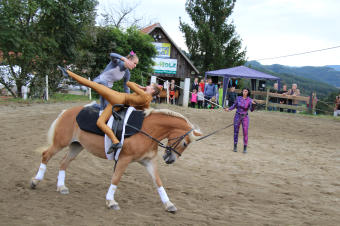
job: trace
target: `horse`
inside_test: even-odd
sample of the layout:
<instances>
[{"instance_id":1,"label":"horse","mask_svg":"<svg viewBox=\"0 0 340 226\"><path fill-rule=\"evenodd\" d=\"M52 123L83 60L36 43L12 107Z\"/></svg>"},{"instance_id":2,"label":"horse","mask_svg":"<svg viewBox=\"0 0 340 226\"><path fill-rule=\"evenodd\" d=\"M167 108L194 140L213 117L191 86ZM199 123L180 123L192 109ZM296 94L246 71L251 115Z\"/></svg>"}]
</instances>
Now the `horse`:
<instances>
[{"instance_id":1,"label":"horse","mask_svg":"<svg viewBox=\"0 0 340 226\"><path fill-rule=\"evenodd\" d=\"M106 195L106 205L109 209L120 210L119 204L114 200L114 194L124 172L130 163L137 162L146 167L148 173L151 175L153 182L156 186L161 200L167 212L175 213L177 209L174 204L170 201L164 188L157 169L157 156L159 141L166 139L168 141L163 159L167 164L171 164L175 162L188 146L192 142L202 137L202 133L191 124L187 118L176 112L166 109L144 109L145 117L139 132L124 140L124 143L112 177L111 184ZM69 190L65 185L65 173L68 166L84 148L95 156L100 158L107 159L104 148L104 137L96 134L87 132L79 128L76 120L77 114L86 106L78 106L62 111L51 125L48 134L49 146L42 154L41 163L36 176L31 179L30 185L33 190L43 179L47 164L54 155L66 147L70 147L60 163L57 187L57 191L63 194L68 194Z\"/></svg>"}]
</instances>

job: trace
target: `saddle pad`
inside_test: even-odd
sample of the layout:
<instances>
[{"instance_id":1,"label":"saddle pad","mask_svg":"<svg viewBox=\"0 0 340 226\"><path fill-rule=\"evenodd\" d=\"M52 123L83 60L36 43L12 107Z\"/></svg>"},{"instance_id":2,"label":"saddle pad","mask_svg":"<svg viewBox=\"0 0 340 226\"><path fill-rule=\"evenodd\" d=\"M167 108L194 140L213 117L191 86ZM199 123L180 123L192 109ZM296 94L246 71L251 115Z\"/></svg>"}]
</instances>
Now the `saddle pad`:
<instances>
[{"instance_id":1,"label":"saddle pad","mask_svg":"<svg viewBox=\"0 0 340 226\"><path fill-rule=\"evenodd\" d=\"M131 113L129 118L127 122L127 124L128 124L125 128L125 133L124 137L127 138L133 135L138 132L133 128L129 127L128 125L131 125L137 128L137 129L141 129L144 119L145 115L143 111L137 110L136 110Z\"/></svg>"},{"instance_id":2,"label":"saddle pad","mask_svg":"<svg viewBox=\"0 0 340 226\"><path fill-rule=\"evenodd\" d=\"M104 136L105 134L96 124L99 117L99 115L100 109L95 107L90 106L88 107L84 107L79 113L76 118L79 128L87 132L94 133L101 136Z\"/></svg>"},{"instance_id":3,"label":"saddle pad","mask_svg":"<svg viewBox=\"0 0 340 226\"><path fill-rule=\"evenodd\" d=\"M90 106L82 109L79 113L76 118L76 120L80 128L81 129L87 132L94 133L98 135L102 136L106 135L104 133L96 124L99 117L99 112L100 112L99 108L98 108ZM139 129L141 129L145 115L143 111L137 110L133 110L135 111L132 111L129 118L127 122L127 124L131 125ZM133 135L138 132L134 129L128 126L125 129L125 133L124 137L127 138ZM116 135L118 137L122 137L117 135Z\"/></svg>"}]
</instances>

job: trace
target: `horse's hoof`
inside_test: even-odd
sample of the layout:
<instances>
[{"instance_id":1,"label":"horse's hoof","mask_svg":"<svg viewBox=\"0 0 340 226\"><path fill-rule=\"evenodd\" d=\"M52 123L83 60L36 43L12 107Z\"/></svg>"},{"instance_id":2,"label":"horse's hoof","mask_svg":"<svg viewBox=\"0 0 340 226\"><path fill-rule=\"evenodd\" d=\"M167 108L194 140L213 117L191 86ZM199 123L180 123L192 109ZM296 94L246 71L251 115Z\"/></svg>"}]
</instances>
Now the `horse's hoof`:
<instances>
[{"instance_id":1,"label":"horse's hoof","mask_svg":"<svg viewBox=\"0 0 340 226\"><path fill-rule=\"evenodd\" d=\"M167 211L174 214L175 212L176 214L177 209L174 204L169 201L164 204L165 206L166 211Z\"/></svg>"},{"instance_id":2,"label":"horse's hoof","mask_svg":"<svg viewBox=\"0 0 340 226\"><path fill-rule=\"evenodd\" d=\"M106 200L106 204L109 209L118 210L120 210L120 208L118 204L115 200Z\"/></svg>"},{"instance_id":3,"label":"horse's hoof","mask_svg":"<svg viewBox=\"0 0 340 226\"><path fill-rule=\"evenodd\" d=\"M69 189L64 185L60 186L58 186L57 189L57 191L61 193L62 194L69 194Z\"/></svg>"},{"instance_id":4,"label":"horse's hoof","mask_svg":"<svg viewBox=\"0 0 340 226\"><path fill-rule=\"evenodd\" d=\"M31 184L30 185L32 189L35 189L38 184L39 184L40 180L38 180L33 177L32 179L31 177Z\"/></svg>"}]
</instances>

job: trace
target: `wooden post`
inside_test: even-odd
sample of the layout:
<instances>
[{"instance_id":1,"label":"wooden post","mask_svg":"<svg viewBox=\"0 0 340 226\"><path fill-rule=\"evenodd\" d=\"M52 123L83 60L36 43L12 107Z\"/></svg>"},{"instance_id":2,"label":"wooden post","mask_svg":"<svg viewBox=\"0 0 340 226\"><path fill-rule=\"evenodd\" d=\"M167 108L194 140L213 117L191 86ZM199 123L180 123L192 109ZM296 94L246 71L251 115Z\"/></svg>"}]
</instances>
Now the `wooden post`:
<instances>
[{"instance_id":1,"label":"wooden post","mask_svg":"<svg viewBox=\"0 0 340 226\"><path fill-rule=\"evenodd\" d=\"M48 83L48 75L46 75L45 79L46 77L46 91L45 89L46 93L45 92L46 96L46 98L45 96L47 102L49 100L49 96Z\"/></svg>"},{"instance_id":2,"label":"wooden post","mask_svg":"<svg viewBox=\"0 0 340 226\"><path fill-rule=\"evenodd\" d=\"M308 113L310 114L314 113L312 112L313 100L313 92L311 92L309 99Z\"/></svg>"},{"instance_id":3,"label":"wooden post","mask_svg":"<svg viewBox=\"0 0 340 226\"><path fill-rule=\"evenodd\" d=\"M268 110L269 96L269 89L267 89L266 100L266 105L265 110L267 111Z\"/></svg>"},{"instance_id":4,"label":"wooden post","mask_svg":"<svg viewBox=\"0 0 340 226\"><path fill-rule=\"evenodd\" d=\"M169 92L170 84L168 80L165 82L166 94L166 101L167 99L166 103L169 104Z\"/></svg>"},{"instance_id":5,"label":"wooden post","mask_svg":"<svg viewBox=\"0 0 340 226\"><path fill-rule=\"evenodd\" d=\"M91 88L88 88L89 96L89 100L92 100ZM89 80L91 80L89 76L88 79Z\"/></svg>"},{"instance_id":6,"label":"wooden post","mask_svg":"<svg viewBox=\"0 0 340 226\"><path fill-rule=\"evenodd\" d=\"M316 114L316 108L317 100L316 93L315 91L315 95L313 99L312 98L313 105L312 110L312 114Z\"/></svg>"},{"instance_id":7,"label":"wooden post","mask_svg":"<svg viewBox=\"0 0 340 226\"><path fill-rule=\"evenodd\" d=\"M182 106L184 107L188 107L189 102L190 86L190 78L185 78L184 83L184 90L183 95Z\"/></svg>"}]
</instances>

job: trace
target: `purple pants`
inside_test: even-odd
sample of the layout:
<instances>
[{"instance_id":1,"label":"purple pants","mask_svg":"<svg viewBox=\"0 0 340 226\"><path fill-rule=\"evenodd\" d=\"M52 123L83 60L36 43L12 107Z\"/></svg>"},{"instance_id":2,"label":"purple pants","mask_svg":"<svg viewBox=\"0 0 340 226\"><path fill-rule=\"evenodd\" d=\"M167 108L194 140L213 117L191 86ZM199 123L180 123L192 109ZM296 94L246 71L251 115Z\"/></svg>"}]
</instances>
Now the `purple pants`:
<instances>
[{"instance_id":1,"label":"purple pants","mask_svg":"<svg viewBox=\"0 0 340 226\"><path fill-rule=\"evenodd\" d=\"M236 113L234 119L234 144L236 144L238 143L238 139L239 129L242 122L243 135L244 143L245 146L247 146L248 142L248 130L249 120L248 115L244 115Z\"/></svg>"}]
</instances>

